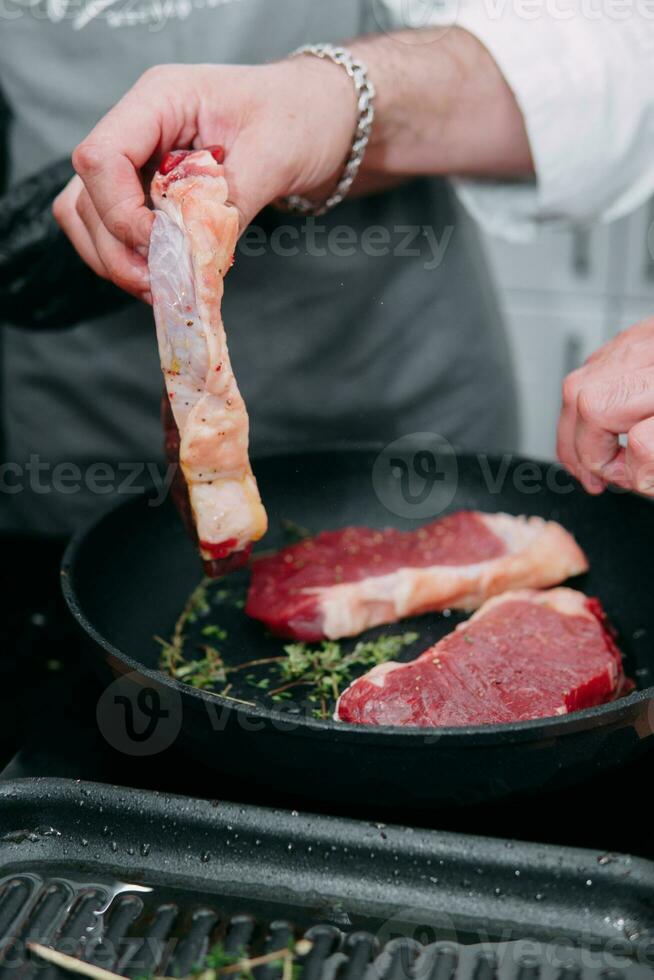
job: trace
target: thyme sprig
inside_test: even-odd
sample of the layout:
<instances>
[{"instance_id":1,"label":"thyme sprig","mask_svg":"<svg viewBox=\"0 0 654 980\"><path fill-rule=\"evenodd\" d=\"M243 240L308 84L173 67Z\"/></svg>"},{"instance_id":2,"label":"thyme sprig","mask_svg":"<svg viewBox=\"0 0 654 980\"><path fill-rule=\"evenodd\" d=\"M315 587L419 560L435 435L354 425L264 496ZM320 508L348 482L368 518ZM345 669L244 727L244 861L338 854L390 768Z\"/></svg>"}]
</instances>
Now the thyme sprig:
<instances>
[{"instance_id":1,"label":"thyme sprig","mask_svg":"<svg viewBox=\"0 0 654 980\"><path fill-rule=\"evenodd\" d=\"M165 640L158 636L154 638L163 647L160 660L161 668L175 678L177 670L182 669L186 666L184 654L185 634L188 625L194 623L200 615L208 612L210 607L208 595L209 579L204 579L193 591L187 600L181 613L176 622L170 640Z\"/></svg>"},{"instance_id":2,"label":"thyme sprig","mask_svg":"<svg viewBox=\"0 0 654 980\"><path fill-rule=\"evenodd\" d=\"M282 980L300 980L302 965L295 960L297 956L304 957L311 951L312 943L306 939L295 940L291 939L286 947L252 958L242 949L232 953L227 951L222 943L215 944L200 963L192 968L188 978L181 978L181 980L215 980L219 977L228 976L234 980L253 980L253 968L266 964L282 969ZM87 977L91 980L124 980L123 976L38 943L28 942L27 947L39 957L70 972ZM172 978L150 974L144 974L133 980L172 980Z\"/></svg>"},{"instance_id":3,"label":"thyme sprig","mask_svg":"<svg viewBox=\"0 0 654 980\"><path fill-rule=\"evenodd\" d=\"M312 537L312 532L306 528L289 519L282 519L281 523L286 545L297 543Z\"/></svg>"},{"instance_id":4,"label":"thyme sprig","mask_svg":"<svg viewBox=\"0 0 654 980\"><path fill-rule=\"evenodd\" d=\"M191 594L175 624L171 637L167 640L159 636L153 638L162 646L159 663L160 669L176 679L202 690L215 690L218 685L222 685L220 696L229 697L230 684L227 684L227 673L237 668L228 668L219 650L213 644L203 644L200 648L204 656L200 658L187 659L185 651L187 628L211 610L209 590L212 583L212 579L204 579ZM202 636L223 640L227 639L227 632L216 624L207 624L202 630ZM233 600L233 596L229 590L222 589L223 597ZM231 698L237 702L241 699Z\"/></svg>"},{"instance_id":5,"label":"thyme sprig","mask_svg":"<svg viewBox=\"0 0 654 980\"><path fill-rule=\"evenodd\" d=\"M395 658L400 651L418 640L418 634L413 632L380 636L373 640L359 641L348 651L340 641L325 640L317 644L299 642L286 644L279 655L256 659L233 665L225 662L219 646L227 639L227 632L219 624L208 622L200 630L203 641L194 648L194 656L187 656L189 627L211 611L212 599L241 610L245 603L242 589L233 589L224 581L205 579L190 595L175 625L170 640L154 637L161 646L160 669L181 682L228 698L236 673L262 666L270 666L269 676L258 677L253 673L245 674L245 683L276 703L292 698L295 688L308 687L306 698L318 718L329 718L330 705L356 676L366 669ZM283 520L281 526L289 543L307 538L311 532L289 520Z\"/></svg>"},{"instance_id":6,"label":"thyme sprig","mask_svg":"<svg viewBox=\"0 0 654 980\"><path fill-rule=\"evenodd\" d=\"M275 691L269 692L272 696L293 686L311 685L318 698L338 698L343 688L353 680L355 668L370 668L393 658L405 647L418 640L418 633L408 632L403 634L383 635L374 640L357 642L351 652L343 652L341 642L326 640L317 645L303 642L288 644L284 647L285 656L278 665L279 674L287 683Z\"/></svg>"}]
</instances>

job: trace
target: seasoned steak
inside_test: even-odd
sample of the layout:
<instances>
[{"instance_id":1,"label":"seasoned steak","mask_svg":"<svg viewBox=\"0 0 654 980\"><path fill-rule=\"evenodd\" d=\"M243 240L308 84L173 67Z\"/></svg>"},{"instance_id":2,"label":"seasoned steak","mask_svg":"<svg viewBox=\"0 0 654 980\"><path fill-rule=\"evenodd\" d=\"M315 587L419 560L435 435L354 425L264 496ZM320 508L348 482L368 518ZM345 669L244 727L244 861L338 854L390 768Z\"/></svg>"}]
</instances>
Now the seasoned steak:
<instances>
[{"instance_id":1,"label":"seasoned steak","mask_svg":"<svg viewBox=\"0 0 654 980\"><path fill-rule=\"evenodd\" d=\"M246 607L247 614L262 621L276 635L311 641L357 635L367 628L417 614L449 608L474 610L488 598L512 588L547 588L587 569L587 560L572 536L558 524L538 518L460 511L411 532L353 527L326 532L255 561Z\"/></svg>"},{"instance_id":2,"label":"seasoned steak","mask_svg":"<svg viewBox=\"0 0 654 980\"><path fill-rule=\"evenodd\" d=\"M358 724L404 726L461 726L513 722L559 715L605 703L630 688L624 677L621 655L599 602L572 589L560 588L542 592L529 590L511 592L487 601L473 616L415 660L405 664L389 662L377 666L351 684L339 698L334 716L339 720Z\"/></svg>"}]
</instances>

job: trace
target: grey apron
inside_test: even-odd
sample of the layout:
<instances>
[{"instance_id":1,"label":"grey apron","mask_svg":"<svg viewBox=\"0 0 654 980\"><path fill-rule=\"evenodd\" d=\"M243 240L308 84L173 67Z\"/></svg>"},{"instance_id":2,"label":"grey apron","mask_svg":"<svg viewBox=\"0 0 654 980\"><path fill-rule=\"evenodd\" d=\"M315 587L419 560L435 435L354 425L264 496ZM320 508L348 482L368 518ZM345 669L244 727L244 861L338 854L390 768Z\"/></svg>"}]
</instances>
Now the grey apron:
<instances>
[{"instance_id":1,"label":"grey apron","mask_svg":"<svg viewBox=\"0 0 654 980\"><path fill-rule=\"evenodd\" d=\"M325 218L304 221L265 211L241 242L227 283L224 312L232 360L250 412L253 452L323 442L385 440L420 431L432 431L465 448L516 448L516 409L510 361L493 291L477 236L445 181L421 179L382 195L349 201ZM0 38L0 84L14 116L10 139L10 180L17 180L68 153L148 66L168 62L259 62L276 58L307 41L338 41L384 26L363 0L41 0L11 0L18 15L4 20ZM3 420L10 473L0 487L0 528L65 535L115 497L136 492L162 463L159 401L162 384L150 309L134 304L121 312L58 334L33 334L3 327Z\"/></svg>"}]
</instances>

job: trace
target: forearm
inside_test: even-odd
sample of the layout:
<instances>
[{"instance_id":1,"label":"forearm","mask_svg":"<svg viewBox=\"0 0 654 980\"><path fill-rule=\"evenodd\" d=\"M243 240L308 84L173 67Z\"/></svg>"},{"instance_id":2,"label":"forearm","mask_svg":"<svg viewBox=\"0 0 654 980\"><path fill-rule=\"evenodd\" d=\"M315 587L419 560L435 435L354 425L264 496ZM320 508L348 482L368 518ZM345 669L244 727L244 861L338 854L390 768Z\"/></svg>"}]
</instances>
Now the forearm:
<instances>
[{"instance_id":1,"label":"forearm","mask_svg":"<svg viewBox=\"0 0 654 980\"><path fill-rule=\"evenodd\" d=\"M453 28L402 32L359 39L348 46L367 64L377 92L375 125L362 170L362 178L376 173L389 175L452 174L486 176L533 174L533 163L523 118L512 92L491 56L479 41L465 30Z\"/></svg>"}]
</instances>

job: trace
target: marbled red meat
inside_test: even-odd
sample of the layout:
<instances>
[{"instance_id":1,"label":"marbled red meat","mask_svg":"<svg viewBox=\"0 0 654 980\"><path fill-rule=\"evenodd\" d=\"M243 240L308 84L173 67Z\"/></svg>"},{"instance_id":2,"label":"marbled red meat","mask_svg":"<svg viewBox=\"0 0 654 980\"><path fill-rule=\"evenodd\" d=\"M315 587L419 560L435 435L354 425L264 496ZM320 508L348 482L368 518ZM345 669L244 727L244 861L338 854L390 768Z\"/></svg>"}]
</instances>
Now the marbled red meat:
<instances>
[{"instance_id":1,"label":"marbled red meat","mask_svg":"<svg viewBox=\"0 0 654 980\"><path fill-rule=\"evenodd\" d=\"M390 662L379 665L351 684L338 701L335 717L344 722L373 725L446 727L514 722L564 714L608 702L626 690L621 656L598 600L591 600L576 590L560 588L542 592L528 590L515 592L491 599L472 617L415 660L406 664Z\"/></svg>"},{"instance_id":2,"label":"marbled red meat","mask_svg":"<svg viewBox=\"0 0 654 980\"><path fill-rule=\"evenodd\" d=\"M570 534L559 525L542 519L461 511L410 532L353 527L323 533L254 562L246 613L263 622L273 634L310 641L355 635L372 626L395 621L403 617L448 608L475 609L489 597L512 588L545 588L587 570L587 559Z\"/></svg>"},{"instance_id":3,"label":"marbled red meat","mask_svg":"<svg viewBox=\"0 0 654 980\"><path fill-rule=\"evenodd\" d=\"M231 367L221 312L225 276L231 265L238 234L238 212L229 202L221 146L198 150L175 150L164 157L150 187L155 213L149 252L150 276L158 342L168 404L164 416L168 459L179 460L179 473L173 491L186 524L197 541L207 572L215 575L247 562L252 543L264 534L268 523L248 457L249 424L246 408Z\"/></svg>"}]
</instances>

